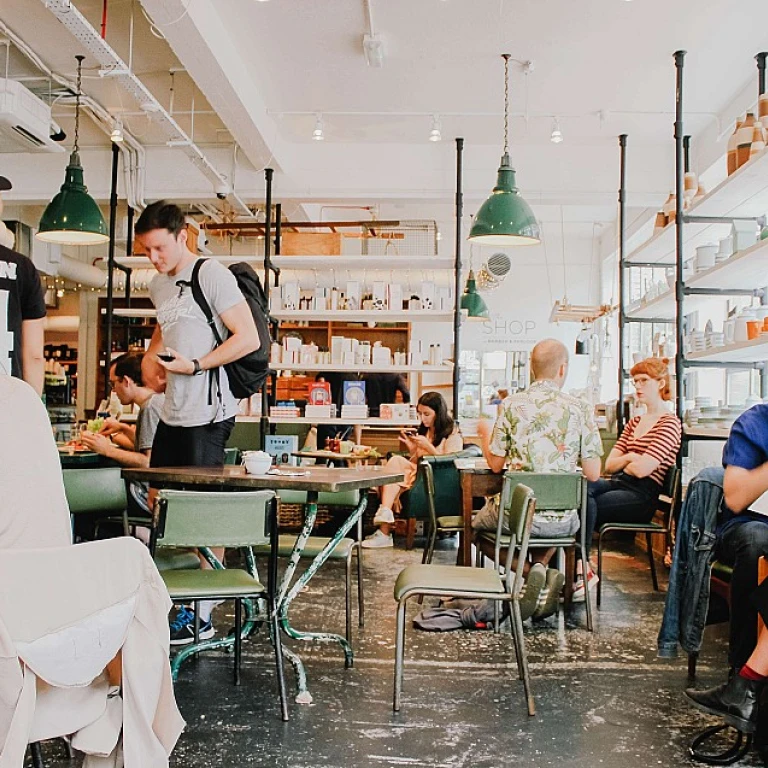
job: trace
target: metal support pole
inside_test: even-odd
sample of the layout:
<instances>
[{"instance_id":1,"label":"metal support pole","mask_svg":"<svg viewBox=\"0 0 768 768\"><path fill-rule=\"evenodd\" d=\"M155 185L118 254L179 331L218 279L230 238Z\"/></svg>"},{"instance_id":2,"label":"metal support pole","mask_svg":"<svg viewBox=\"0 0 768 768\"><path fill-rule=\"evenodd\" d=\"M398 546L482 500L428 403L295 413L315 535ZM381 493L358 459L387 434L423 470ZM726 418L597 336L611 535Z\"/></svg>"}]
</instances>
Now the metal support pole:
<instances>
[{"instance_id":1,"label":"metal support pole","mask_svg":"<svg viewBox=\"0 0 768 768\"><path fill-rule=\"evenodd\" d=\"M129 205L127 209L126 236L126 256L130 258L133 254L133 241L134 211L133 207ZM130 309L131 303L131 270L126 272L126 288L125 293L126 307Z\"/></svg>"},{"instance_id":2,"label":"metal support pole","mask_svg":"<svg viewBox=\"0 0 768 768\"><path fill-rule=\"evenodd\" d=\"M266 190L265 195L265 226L264 249L264 288L267 300L269 299L270 266L271 227L272 205L272 185L274 172L272 168L265 168L265 177ZM269 399L266 381L262 388L262 414L260 420L260 446L263 451L266 444L266 436L269 425L268 415L269 411ZM273 376L272 383L276 391L276 380Z\"/></svg>"},{"instance_id":3,"label":"metal support pole","mask_svg":"<svg viewBox=\"0 0 768 768\"><path fill-rule=\"evenodd\" d=\"M683 228L683 199L684 187L683 144L683 74L685 51L679 50L674 53L676 72L676 106L674 127L675 149L676 221L676 270L675 293L676 315L676 356L675 360L676 382L676 410L678 417L682 418L684 409L684 351L683 304L684 300L683 269L684 251Z\"/></svg>"},{"instance_id":4,"label":"metal support pole","mask_svg":"<svg viewBox=\"0 0 768 768\"><path fill-rule=\"evenodd\" d=\"M463 153L464 138L456 138L456 178L455 211L456 225L454 271L454 355L452 407L454 420L458 423L459 419L460 352L461 306L461 273L462 265L461 260L463 197L462 187Z\"/></svg>"},{"instance_id":5,"label":"metal support pole","mask_svg":"<svg viewBox=\"0 0 768 768\"><path fill-rule=\"evenodd\" d=\"M117 144L112 141L112 156L110 206L109 233L107 273L106 341L106 351L104 373L104 387L105 397L109 397L110 392L109 373L111 360L113 309L114 292L115 244L117 208L118 199L117 194L119 151Z\"/></svg>"},{"instance_id":6,"label":"metal support pole","mask_svg":"<svg viewBox=\"0 0 768 768\"><path fill-rule=\"evenodd\" d=\"M281 255L282 220L282 203L277 203L275 207L276 212L275 221L275 249L274 251L275 255ZM279 286L280 271L279 267L271 267L275 277L275 287ZM267 298L269 298L269 293L267 293Z\"/></svg>"},{"instance_id":7,"label":"metal support pole","mask_svg":"<svg viewBox=\"0 0 768 768\"><path fill-rule=\"evenodd\" d=\"M620 185L618 195L619 208L618 217L619 272L618 279L619 305L621 309L618 314L618 394L616 419L617 423L617 434L621 435L624 423L624 334L625 316L623 310L626 301L625 290L625 219L626 161L627 135L622 133L619 137L620 155Z\"/></svg>"},{"instance_id":8,"label":"metal support pole","mask_svg":"<svg viewBox=\"0 0 768 768\"><path fill-rule=\"evenodd\" d=\"M750 217L744 216L702 216L687 214L683 213L680 221L687 223L702 223L711 224L715 223L726 224L731 224L736 221L747 221L764 222L765 216L754 216Z\"/></svg>"},{"instance_id":9,"label":"metal support pole","mask_svg":"<svg viewBox=\"0 0 768 768\"><path fill-rule=\"evenodd\" d=\"M760 362L732 362L700 360L691 360L687 359L683 362L686 368L711 368L728 369L751 370L764 370L764 363Z\"/></svg>"},{"instance_id":10,"label":"metal support pole","mask_svg":"<svg viewBox=\"0 0 768 768\"><path fill-rule=\"evenodd\" d=\"M684 294L687 296L697 295L710 296L750 296L762 298L765 289L729 289L707 288L694 288L684 287Z\"/></svg>"},{"instance_id":11,"label":"metal support pole","mask_svg":"<svg viewBox=\"0 0 768 768\"><path fill-rule=\"evenodd\" d=\"M670 319L647 317L629 317L625 315L624 318L624 323L629 324L629 323L650 324L675 324L675 320L670 318Z\"/></svg>"},{"instance_id":12,"label":"metal support pole","mask_svg":"<svg viewBox=\"0 0 768 768\"><path fill-rule=\"evenodd\" d=\"M763 95L766 90L766 59L768 56L768 52L760 52L755 57L757 63L758 73L758 96Z\"/></svg>"},{"instance_id":13,"label":"metal support pole","mask_svg":"<svg viewBox=\"0 0 768 768\"><path fill-rule=\"evenodd\" d=\"M684 172L687 173L690 171L690 146L691 136L689 135L683 137L684 163Z\"/></svg>"}]
</instances>

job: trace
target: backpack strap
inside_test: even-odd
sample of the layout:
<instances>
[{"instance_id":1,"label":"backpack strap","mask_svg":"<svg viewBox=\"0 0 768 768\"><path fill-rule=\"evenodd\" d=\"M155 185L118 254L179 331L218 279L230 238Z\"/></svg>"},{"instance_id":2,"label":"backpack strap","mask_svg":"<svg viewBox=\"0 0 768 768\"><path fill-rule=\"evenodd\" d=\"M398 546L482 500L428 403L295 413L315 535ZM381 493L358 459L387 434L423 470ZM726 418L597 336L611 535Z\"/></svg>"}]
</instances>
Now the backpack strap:
<instances>
[{"instance_id":1,"label":"backpack strap","mask_svg":"<svg viewBox=\"0 0 768 768\"><path fill-rule=\"evenodd\" d=\"M222 345L223 341L217 329L211 308L204 294L200 284L199 273L201 268L209 259L199 259L194 263L191 279L191 290L193 298L205 316L206 321L214 336L217 347ZM209 382L208 405L212 405L213 401L212 393L215 385L218 399L220 403L222 399L220 383L220 378L219 367L209 369Z\"/></svg>"}]
</instances>

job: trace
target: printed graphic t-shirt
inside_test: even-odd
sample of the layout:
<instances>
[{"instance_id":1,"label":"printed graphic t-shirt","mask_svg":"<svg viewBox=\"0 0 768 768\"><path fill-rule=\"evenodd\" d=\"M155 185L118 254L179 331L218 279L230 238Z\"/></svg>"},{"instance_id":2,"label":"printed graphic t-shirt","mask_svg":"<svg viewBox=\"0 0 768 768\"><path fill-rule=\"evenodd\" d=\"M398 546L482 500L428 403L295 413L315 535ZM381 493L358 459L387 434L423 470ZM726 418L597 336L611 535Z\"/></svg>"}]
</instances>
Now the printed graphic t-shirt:
<instances>
[{"instance_id":1,"label":"printed graphic t-shirt","mask_svg":"<svg viewBox=\"0 0 768 768\"><path fill-rule=\"evenodd\" d=\"M21 349L22 339L22 321L44 318L46 314L45 302L40 278L34 265L30 259L3 246L0 246L0 374L11 375L18 378L22 377Z\"/></svg>"},{"instance_id":2,"label":"printed graphic t-shirt","mask_svg":"<svg viewBox=\"0 0 768 768\"><path fill-rule=\"evenodd\" d=\"M156 274L149 286L150 296L156 308L164 345L175 350L188 359L200 359L213 350L216 345L213 333L191 292L191 277L196 260L176 275ZM219 369L221 399L212 378L212 373L207 371L201 375L168 374L164 403L161 415L162 422L170 426L192 427L225 420L236 415L237 403L230 390L226 372L223 367ZM225 340L229 334L219 315L245 300L232 273L221 264L209 259L200 269L199 278L201 289L211 308L220 336Z\"/></svg>"}]
</instances>

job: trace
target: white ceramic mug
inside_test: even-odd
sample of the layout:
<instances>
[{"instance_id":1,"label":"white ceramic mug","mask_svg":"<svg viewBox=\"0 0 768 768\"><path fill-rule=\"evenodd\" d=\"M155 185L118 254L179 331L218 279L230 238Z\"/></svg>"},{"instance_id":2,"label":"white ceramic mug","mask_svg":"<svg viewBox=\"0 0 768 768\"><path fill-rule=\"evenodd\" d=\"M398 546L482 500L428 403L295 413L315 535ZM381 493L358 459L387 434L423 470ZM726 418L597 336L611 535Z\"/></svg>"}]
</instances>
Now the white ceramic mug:
<instances>
[{"instance_id":1,"label":"white ceramic mug","mask_svg":"<svg viewBox=\"0 0 768 768\"><path fill-rule=\"evenodd\" d=\"M750 316L749 318L742 314L734 319L734 327L733 342L744 342L748 340L747 319L754 319Z\"/></svg>"},{"instance_id":2,"label":"white ceramic mug","mask_svg":"<svg viewBox=\"0 0 768 768\"><path fill-rule=\"evenodd\" d=\"M708 244L697 247L696 252L696 270L701 271L712 268L715 264L716 257L719 247L713 244Z\"/></svg>"},{"instance_id":3,"label":"white ceramic mug","mask_svg":"<svg viewBox=\"0 0 768 768\"><path fill-rule=\"evenodd\" d=\"M243 454L243 460L248 474L259 475L266 474L270 468L272 463L272 456L264 451L245 451Z\"/></svg>"}]
</instances>

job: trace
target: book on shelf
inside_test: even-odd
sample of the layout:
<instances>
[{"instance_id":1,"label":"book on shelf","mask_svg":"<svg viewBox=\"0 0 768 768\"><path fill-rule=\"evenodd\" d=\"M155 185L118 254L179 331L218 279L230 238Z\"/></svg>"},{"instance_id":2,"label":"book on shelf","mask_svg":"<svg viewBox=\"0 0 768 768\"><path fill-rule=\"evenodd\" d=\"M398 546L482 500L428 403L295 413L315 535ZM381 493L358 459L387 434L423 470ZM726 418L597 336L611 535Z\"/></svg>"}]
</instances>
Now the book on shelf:
<instances>
[{"instance_id":1,"label":"book on shelf","mask_svg":"<svg viewBox=\"0 0 768 768\"><path fill-rule=\"evenodd\" d=\"M321 382L317 381L309 385L308 401L312 406L330 405L332 401L330 382L325 381Z\"/></svg>"},{"instance_id":2,"label":"book on shelf","mask_svg":"<svg viewBox=\"0 0 768 768\"><path fill-rule=\"evenodd\" d=\"M323 418L325 419L330 418L335 414L332 414L332 406L329 404L319 405L307 404L305 407L305 416L308 418Z\"/></svg>"},{"instance_id":3,"label":"book on shelf","mask_svg":"<svg viewBox=\"0 0 768 768\"><path fill-rule=\"evenodd\" d=\"M367 405L353 405L343 404L341 411L341 419L367 419L369 416L369 410Z\"/></svg>"},{"instance_id":4,"label":"book on shelf","mask_svg":"<svg viewBox=\"0 0 768 768\"><path fill-rule=\"evenodd\" d=\"M366 386L365 381L343 381L343 406L359 406L366 404Z\"/></svg>"}]
</instances>

